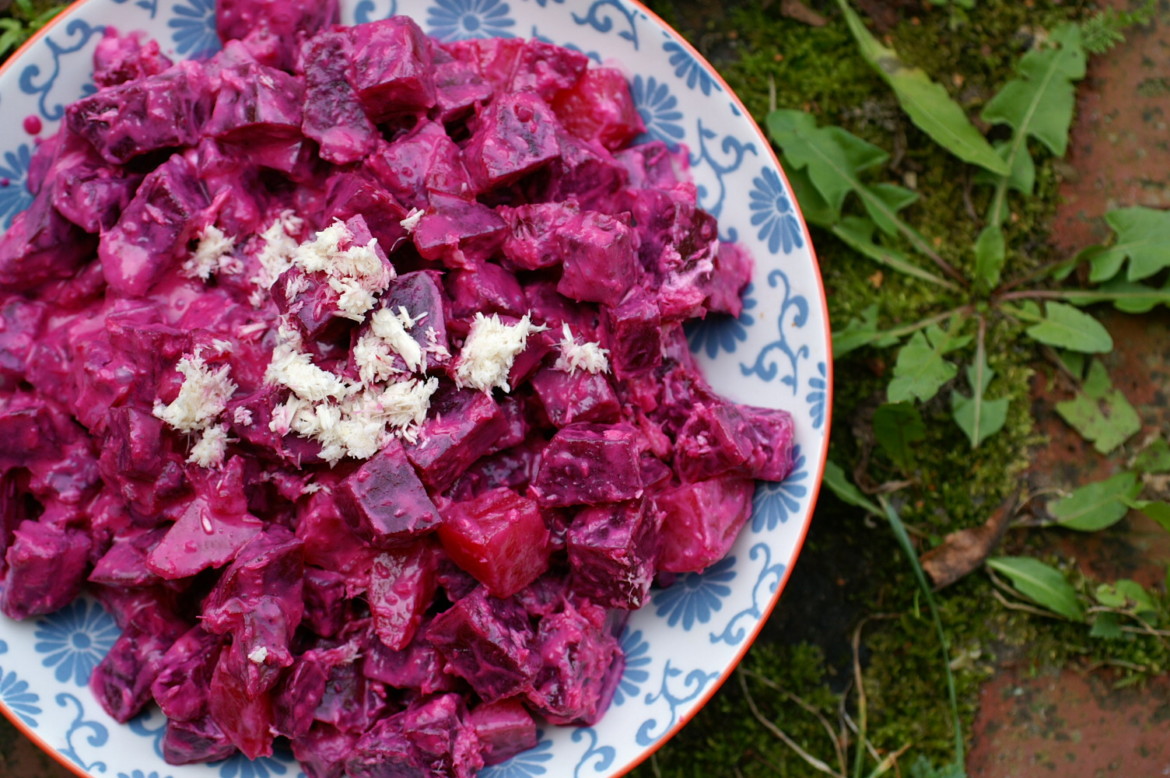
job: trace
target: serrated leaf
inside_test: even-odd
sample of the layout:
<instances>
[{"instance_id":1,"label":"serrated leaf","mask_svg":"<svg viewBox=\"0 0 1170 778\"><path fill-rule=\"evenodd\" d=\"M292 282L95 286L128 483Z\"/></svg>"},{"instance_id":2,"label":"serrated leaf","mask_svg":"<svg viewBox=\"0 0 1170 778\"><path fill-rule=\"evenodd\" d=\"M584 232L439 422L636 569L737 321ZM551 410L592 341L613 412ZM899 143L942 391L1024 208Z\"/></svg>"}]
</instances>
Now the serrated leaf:
<instances>
[{"instance_id":1,"label":"serrated leaf","mask_svg":"<svg viewBox=\"0 0 1170 778\"><path fill-rule=\"evenodd\" d=\"M1045 42L1022 57L1017 69L1021 77L1008 82L985 106L981 116L986 122L1008 124L1015 131L1011 143L1016 149L1008 155L1009 168L1014 154L1027 153L1025 139L1030 136L1041 142L1057 157L1064 157L1075 103L1075 83L1084 77L1086 61L1079 28L1074 24L1065 24L1056 28Z\"/></svg>"},{"instance_id":2,"label":"serrated leaf","mask_svg":"<svg viewBox=\"0 0 1170 778\"><path fill-rule=\"evenodd\" d=\"M1045 608L1070 620L1079 622L1084 620L1084 611L1075 590L1061 571L1051 566L1029 557L996 557L988 559L987 563L990 568L1008 577L1016 589L1026 597Z\"/></svg>"},{"instance_id":3,"label":"serrated leaf","mask_svg":"<svg viewBox=\"0 0 1170 778\"><path fill-rule=\"evenodd\" d=\"M1106 329L1096 319L1072 306L1062 303L1050 302L1045 305L1045 314L1043 320L1027 329L1027 334L1039 342L1058 347L1088 353L1101 353L1111 351L1113 347L1112 338Z\"/></svg>"},{"instance_id":4,"label":"serrated leaf","mask_svg":"<svg viewBox=\"0 0 1170 778\"><path fill-rule=\"evenodd\" d=\"M814 117L804 112L791 109L780 109L770 113L765 121L770 137L780 147L788 169L805 170L807 182L817 191L824 205L819 217L835 223L841 220L841 211L846 197L854 192L873 221L888 230L906 230L907 226L899 223L895 213L918 198L910 190L888 184L869 185L859 178L861 173L886 161L889 156L886 152L838 127L818 127Z\"/></svg>"},{"instance_id":5,"label":"serrated leaf","mask_svg":"<svg viewBox=\"0 0 1170 778\"><path fill-rule=\"evenodd\" d=\"M1112 385L1105 367L1099 360L1092 360L1089 365L1088 374L1076 396L1072 400L1058 402L1054 408L1062 418L1101 453L1106 454L1114 450L1141 429L1141 421L1136 411L1125 396Z\"/></svg>"},{"instance_id":6,"label":"serrated leaf","mask_svg":"<svg viewBox=\"0 0 1170 778\"><path fill-rule=\"evenodd\" d=\"M1051 503L1048 510L1062 527L1082 531L1097 531L1111 526L1125 516L1129 509L1128 502L1133 500L1142 489L1135 473L1123 472L1107 479L1079 487L1066 497Z\"/></svg>"},{"instance_id":7,"label":"serrated leaf","mask_svg":"<svg viewBox=\"0 0 1170 778\"><path fill-rule=\"evenodd\" d=\"M882 331L878 327L878 307L876 303L862 310L860 317L851 319L841 330L833 331L832 336L833 352L834 358L838 358L859 348L871 345L878 347L889 346L898 341L898 337Z\"/></svg>"},{"instance_id":8,"label":"serrated leaf","mask_svg":"<svg viewBox=\"0 0 1170 778\"><path fill-rule=\"evenodd\" d=\"M938 325L932 325L925 330L914 333L909 342L900 349L893 371L893 378L887 390L888 401L892 403L906 402L915 399L924 402L934 397L942 386L955 377L958 369L953 363L945 359L945 355L968 344L971 336L957 336L953 333L958 324L952 326L952 332L943 331Z\"/></svg>"},{"instance_id":9,"label":"serrated leaf","mask_svg":"<svg viewBox=\"0 0 1170 778\"><path fill-rule=\"evenodd\" d=\"M1121 628L1120 618L1118 614L1109 612L1102 612L1095 615L1089 635L1093 637L1108 640L1115 640L1121 638L1124 634Z\"/></svg>"},{"instance_id":10,"label":"serrated leaf","mask_svg":"<svg viewBox=\"0 0 1170 778\"><path fill-rule=\"evenodd\" d=\"M1115 243L1097 253L1090 262L1090 280L1098 282L1113 278L1120 270L1125 260L1129 260L1125 278L1131 282L1147 278L1170 265L1170 211L1158 210L1139 206L1112 210L1104 218L1117 235Z\"/></svg>"},{"instance_id":11,"label":"serrated leaf","mask_svg":"<svg viewBox=\"0 0 1170 778\"><path fill-rule=\"evenodd\" d=\"M865 218L849 216L842 219L840 223L833 226L832 231L835 236L855 251L874 261L910 276L916 277L942 286L953 287L952 283L916 265L903 253L877 244L874 240L875 223Z\"/></svg>"},{"instance_id":12,"label":"serrated leaf","mask_svg":"<svg viewBox=\"0 0 1170 778\"><path fill-rule=\"evenodd\" d=\"M1005 236L999 225L989 224L980 233L974 246L976 279L986 289L991 289L998 285L1006 256Z\"/></svg>"},{"instance_id":13,"label":"serrated leaf","mask_svg":"<svg viewBox=\"0 0 1170 778\"><path fill-rule=\"evenodd\" d=\"M792 168L785 171L786 175L794 196L801 209L802 214L808 223L827 229L832 227L838 221L840 217L820 193L809 177L807 169L801 168Z\"/></svg>"},{"instance_id":14,"label":"serrated leaf","mask_svg":"<svg viewBox=\"0 0 1170 778\"><path fill-rule=\"evenodd\" d=\"M890 458L895 464L904 469L908 466L914 443L920 442L926 438L926 426L919 411L908 403L884 404L875 410L873 420L873 431L878 445Z\"/></svg>"},{"instance_id":15,"label":"serrated leaf","mask_svg":"<svg viewBox=\"0 0 1170 778\"><path fill-rule=\"evenodd\" d=\"M845 503L864 509L876 515L882 515L882 509L865 495L856 485L849 481L842 468L832 460L827 459L823 479L824 485Z\"/></svg>"},{"instance_id":16,"label":"serrated leaf","mask_svg":"<svg viewBox=\"0 0 1170 778\"><path fill-rule=\"evenodd\" d=\"M943 148L959 158L1000 175L1008 175L1010 168L972 124L963 110L949 95L942 86L932 81L926 73L918 68L909 66L900 59L896 51L884 46L868 32L860 18L845 0L837 0L848 26L858 44L863 57L891 87L911 121Z\"/></svg>"}]
</instances>

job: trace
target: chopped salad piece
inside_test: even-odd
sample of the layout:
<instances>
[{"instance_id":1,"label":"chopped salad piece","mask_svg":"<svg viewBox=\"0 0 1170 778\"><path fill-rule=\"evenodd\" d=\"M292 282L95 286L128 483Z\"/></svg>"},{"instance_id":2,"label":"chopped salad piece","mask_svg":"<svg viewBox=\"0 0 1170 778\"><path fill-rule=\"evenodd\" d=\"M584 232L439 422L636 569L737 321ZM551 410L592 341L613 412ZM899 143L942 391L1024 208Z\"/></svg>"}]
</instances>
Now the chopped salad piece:
<instances>
[{"instance_id":1,"label":"chopped salad piece","mask_svg":"<svg viewBox=\"0 0 1170 778\"><path fill-rule=\"evenodd\" d=\"M685 154L653 141L631 146L644 129L622 72L550 43L514 39L437 42L404 16L343 28L336 1L220 0L216 19L224 50L207 60L170 63L153 42L108 31L95 52L95 90L68 108L59 134L37 147L32 204L0 239L0 574L0 610L18 620L50 613L87 591L105 605L123 632L90 681L103 708L123 723L154 704L168 717L160 751L173 764L269 755L283 736L310 778L403 775L470 777L537 744L537 722L592 725L604 714L622 671L621 628L657 581L704 569L724 556L750 515L755 479L782 480L792 468L793 424L787 412L735 404L713 393L690 354L681 323L713 313L738 313L752 267L746 251L724 242L685 177Z\"/></svg>"}]
</instances>

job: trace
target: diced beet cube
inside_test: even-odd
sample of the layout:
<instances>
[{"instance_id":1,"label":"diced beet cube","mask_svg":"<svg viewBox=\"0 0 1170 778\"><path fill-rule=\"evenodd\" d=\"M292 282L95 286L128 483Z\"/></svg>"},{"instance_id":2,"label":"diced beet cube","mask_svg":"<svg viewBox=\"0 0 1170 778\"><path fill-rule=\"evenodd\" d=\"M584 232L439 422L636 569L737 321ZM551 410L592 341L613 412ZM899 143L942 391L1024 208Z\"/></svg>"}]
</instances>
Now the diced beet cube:
<instances>
[{"instance_id":1,"label":"diced beet cube","mask_svg":"<svg viewBox=\"0 0 1170 778\"><path fill-rule=\"evenodd\" d=\"M452 315L457 318L471 318L476 312L505 314L520 319L527 311L524 293L516 276L491 262L481 262L468 269L451 272L447 277L447 289L451 299Z\"/></svg>"},{"instance_id":2,"label":"diced beet cube","mask_svg":"<svg viewBox=\"0 0 1170 778\"><path fill-rule=\"evenodd\" d=\"M558 93L574 86L586 71L589 60L584 53L535 39L527 39L518 54L509 89L516 92L533 91L548 103Z\"/></svg>"},{"instance_id":3,"label":"diced beet cube","mask_svg":"<svg viewBox=\"0 0 1170 778\"><path fill-rule=\"evenodd\" d=\"M600 142L605 148L614 151L625 147L638 135L644 131L644 126L630 93L628 84L622 72L614 68L600 67L587 70L574 85L557 94L550 104L567 131L580 138Z\"/></svg>"},{"instance_id":4,"label":"diced beet cube","mask_svg":"<svg viewBox=\"0 0 1170 778\"><path fill-rule=\"evenodd\" d=\"M499 764L520 753L536 746L538 741L535 720L518 699L505 699L490 703L480 704L469 713L469 720L481 745L485 765Z\"/></svg>"},{"instance_id":5,"label":"diced beet cube","mask_svg":"<svg viewBox=\"0 0 1170 778\"><path fill-rule=\"evenodd\" d=\"M422 777L433 773L425 767L403 727L401 716L393 716L376 723L373 729L362 735L346 757L344 774L347 778Z\"/></svg>"},{"instance_id":6,"label":"diced beet cube","mask_svg":"<svg viewBox=\"0 0 1170 778\"><path fill-rule=\"evenodd\" d=\"M66 129L62 134L62 144L53 164L53 184L51 188L52 203L60 214L89 233L97 233L112 226L132 198L143 176L130 173L105 161L89 143Z\"/></svg>"},{"instance_id":7,"label":"diced beet cube","mask_svg":"<svg viewBox=\"0 0 1170 778\"><path fill-rule=\"evenodd\" d=\"M557 244L563 258L563 274L556 289L567 297L580 301L599 302L611 307L618 305L627 292L639 282L639 265L637 259L638 238L636 233L620 220L600 212L583 212L557 230Z\"/></svg>"},{"instance_id":8,"label":"diced beet cube","mask_svg":"<svg viewBox=\"0 0 1170 778\"><path fill-rule=\"evenodd\" d=\"M108 163L122 164L139 155L162 149L195 145L200 136L201 129L209 114L212 94L209 78L200 62L184 61L163 72L103 89L70 105L65 112L65 124L71 131L87 139Z\"/></svg>"},{"instance_id":9,"label":"diced beet cube","mask_svg":"<svg viewBox=\"0 0 1170 778\"><path fill-rule=\"evenodd\" d=\"M322 490L312 495L307 504L297 512L296 534L304 543L303 549L306 563L346 576L348 595L353 596L366 588L370 567L377 552L369 547L354 533L330 492Z\"/></svg>"},{"instance_id":10,"label":"diced beet cube","mask_svg":"<svg viewBox=\"0 0 1170 778\"><path fill-rule=\"evenodd\" d=\"M197 180L194 168L185 156L175 154L146 177L116 225L103 238L98 251L106 281L114 292L128 296L142 296L170 270L191 237L192 225L197 213L209 205L207 194Z\"/></svg>"},{"instance_id":11,"label":"diced beet cube","mask_svg":"<svg viewBox=\"0 0 1170 778\"><path fill-rule=\"evenodd\" d=\"M330 668L324 695L314 714L316 720L331 724L344 731L365 732L379 719L385 715L387 709L386 692L383 684L372 682L361 674L358 661L345 661L337 664Z\"/></svg>"},{"instance_id":12,"label":"diced beet cube","mask_svg":"<svg viewBox=\"0 0 1170 778\"><path fill-rule=\"evenodd\" d=\"M438 649L445 662L445 670L465 679L485 702L490 702L521 693L528 689L539 666L539 657L532 649L533 631L526 612L513 600L502 600L490 596L485 587L479 587L433 620L426 631L426 639Z\"/></svg>"},{"instance_id":13,"label":"diced beet cube","mask_svg":"<svg viewBox=\"0 0 1170 778\"><path fill-rule=\"evenodd\" d=\"M520 53L524 46L524 40L520 38L474 38L442 43L443 49L457 59L472 65L481 76L491 83L497 92L503 91L509 86Z\"/></svg>"},{"instance_id":14,"label":"diced beet cube","mask_svg":"<svg viewBox=\"0 0 1170 778\"><path fill-rule=\"evenodd\" d=\"M443 521L438 530L439 537L452 560L486 586L492 595L503 598L513 595L532 582L548 568L550 551L548 530L536 502L520 495L505 487L488 491L469 500L453 503L443 510Z\"/></svg>"},{"instance_id":15,"label":"diced beet cube","mask_svg":"<svg viewBox=\"0 0 1170 778\"><path fill-rule=\"evenodd\" d=\"M167 633L157 634L141 629L132 624L118 638L111 649L96 667L89 681L91 689L104 710L120 723L125 723L138 714L151 699L151 687L163 665L164 657L177 636Z\"/></svg>"},{"instance_id":16,"label":"diced beet cube","mask_svg":"<svg viewBox=\"0 0 1170 778\"><path fill-rule=\"evenodd\" d=\"M615 307L604 309L604 316L609 335L608 341L610 362L615 375L624 379L642 375L662 365L663 340L661 328L662 322L661 315L653 296L636 289Z\"/></svg>"},{"instance_id":17,"label":"diced beet cube","mask_svg":"<svg viewBox=\"0 0 1170 778\"><path fill-rule=\"evenodd\" d=\"M162 754L168 764L179 765L219 761L228 758L237 752L235 745L229 740L223 731L210 715L189 721L168 720L161 745Z\"/></svg>"},{"instance_id":18,"label":"diced beet cube","mask_svg":"<svg viewBox=\"0 0 1170 778\"><path fill-rule=\"evenodd\" d=\"M109 458L112 471L130 477L153 478L161 472L163 463L163 422L152 414L132 406L111 407L107 416L107 430L102 455L103 459Z\"/></svg>"},{"instance_id":19,"label":"diced beet cube","mask_svg":"<svg viewBox=\"0 0 1170 778\"><path fill-rule=\"evenodd\" d=\"M310 39L305 45L302 56L305 79L305 99L302 128L305 135L319 143L321 158L338 165L356 162L364 158L374 149L378 135L375 127L367 116L348 76L351 68L349 39L343 32L324 32Z\"/></svg>"},{"instance_id":20,"label":"diced beet cube","mask_svg":"<svg viewBox=\"0 0 1170 778\"><path fill-rule=\"evenodd\" d=\"M479 124L464 151L465 164L481 192L509 183L558 157L560 152L557 136L560 130L556 117L543 101L530 93L501 95L481 112Z\"/></svg>"},{"instance_id":21,"label":"diced beet cube","mask_svg":"<svg viewBox=\"0 0 1170 778\"><path fill-rule=\"evenodd\" d=\"M628 182L628 173L606 148L594 141L583 140L571 135L564 135L559 138L560 156L525 184L525 192L531 201L576 201L582 209L611 213L620 213L622 208L614 203L622 189Z\"/></svg>"},{"instance_id":22,"label":"diced beet cube","mask_svg":"<svg viewBox=\"0 0 1170 778\"><path fill-rule=\"evenodd\" d=\"M238 628L238 617L231 613L233 601L239 600L246 609L266 597L275 603L284 619L284 632L290 636L300 623L304 610L303 591L304 565L303 542L290 531L277 524L269 524L263 532L251 538L240 550L229 566L225 569L203 603L202 618L208 629L220 633Z\"/></svg>"},{"instance_id":23,"label":"diced beet cube","mask_svg":"<svg viewBox=\"0 0 1170 778\"><path fill-rule=\"evenodd\" d=\"M96 563L87 580L93 583L124 587L148 586L160 583L161 579L149 569L146 563L147 556L165 534L165 528L157 528L147 531L140 531L133 534L122 534Z\"/></svg>"},{"instance_id":24,"label":"diced beet cube","mask_svg":"<svg viewBox=\"0 0 1170 778\"><path fill-rule=\"evenodd\" d=\"M305 273L300 267L293 267L283 273L270 288L270 294L278 310L287 316L305 341L327 341L339 336L349 326L339 307L339 295L327 282L323 275L318 273Z\"/></svg>"},{"instance_id":25,"label":"diced beet cube","mask_svg":"<svg viewBox=\"0 0 1170 778\"><path fill-rule=\"evenodd\" d=\"M400 222L407 217L407 210L367 172L340 171L329 178L327 189L326 221L331 222L335 219L347 220L357 215L361 216L373 238L377 239L379 248L385 252L392 252L401 240L405 239L407 234Z\"/></svg>"},{"instance_id":26,"label":"diced beet cube","mask_svg":"<svg viewBox=\"0 0 1170 778\"><path fill-rule=\"evenodd\" d=\"M48 315L48 307L45 303L26 299L19 296L13 296L0 302L0 382L5 378L24 377L27 360L34 344L41 339L41 332Z\"/></svg>"},{"instance_id":27,"label":"diced beet cube","mask_svg":"<svg viewBox=\"0 0 1170 778\"><path fill-rule=\"evenodd\" d=\"M72 602L80 592L86 574L91 543L88 533L32 521L23 521L16 530L13 539L5 554L7 568L0 593L0 608L10 618L20 620L53 612Z\"/></svg>"},{"instance_id":28,"label":"diced beet cube","mask_svg":"<svg viewBox=\"0 0 1170 778\"><path fill-rule=\"evenodd\" d=\"M682 485L655 495L655 505L663 514L662 533L663 543L658 565L661 571L679 573L700 572L726 555L751 513L755 481L741 476L725 475L706 480Z\"/></svg>"},{"instance_id":29,"label":"diced beet cube","mask_svg":"<svg viewBox=\"0 0 1170 778\"><path fill-rule=\"evenodd\" d=\"M447 195L434 194L430 197L432 205L418 222L412 233L415 247L425 259L441 261L445 266L455 268L472 267L484 262L496 252L504 237L505 224L492 209L475 201Z\"/></svg>"},{"instance_id":30,"label":"diced beet cube","mask_svg":"<svg viewBox=\"0 0 1170 778\"><path fill-rule=\"evenodd\" d=\"M356 734L342 732L330 725L316 722L305 736L294 739L291 743L294 755L309 778L343 778L345 771L345 763L348 756L353 753L358 738Z\"/></svg>"},{"instance_id":31,"label":"diced beet cube","mask_svg":"<svg viewBox=\"0 0 1170 778\"><path fill-rule=\"evenodd\" d=\"M308 566L305 570L303 589L305 605L304 626L323 637L334 637L340 632L350 615L350 610L346 600L347 596L346 585L347 577L341 573Z\"/></svg>"},{"instance_id":32,"label":"diced beet cube","mask_svg":"<svg viewBox=\"0 0 1170 778\"><path fill-rule=\"evenodd\" d=\"M204 129L207 134L228 139L247 140L299 137L303 118L304 90L300 79L280 70L256 64L251 64L236 68L226 69L219 74L220 84L211 116Z\"/></svg>"},{"instance_id":33,"label":"diced beet cube","mask_svg":"<svg viewBox=\"0 0 1170 778\"><path fill-rule=\"evenodd\" d=\"M432 397L429 417L421 426L416 443L407 443L406 454L419 473L424 483L437 492L443 491L478 458L489 451L499 436L507 430L507 422L499 406L488 394L474 390L443 387Z\"/></svg>"},{"instance_id":34,"label":"diced beet cube","mask_svg":"<svg viewBox=\"0 0 1170 778\"><path fill-rule=\"evenodd\" d=\"M705 304L709 311L738 317L743 309L743 293L750 281L753 269L753 261L749 253L740 244L720 242L715 259L715 271L710 280L705 286L707 293Z\"/></svg>"},{"instance_id":35,"label":"diced beet cube","mask_svg":"<svg viewBox=\"0 0 1170 778\"><path fill-rule=\"evenodd\" d=\"M215 17L217 34L224 43L236 39L263 39L265 44L256 48L272 50L266 65L288 69L294 64L296 51L301 42L339 21L339 0L324 0L312 3L283 0L217 0Z\"/></svg>"},{"instance_id":36,"label":"diced beet cube","mask_svg":"<svg viewBox=\"0 0 1170 778\"><path fill-rule=\"evenodd\" d=\"M450 341L448 335L447 322L449 318L446 301L440 285L440 274L436 271L415 271L400 275L392 280L381 298L383 307L396 311L401 307L406 309L415 322L414 326L405 329L423 348L428 368L446 362L450 354Z\"/></svg>"},{"instance_id":37,"label":"diced beet cube","mask_svg":"<svg viewBox=\"0 0 1170 778\"><path fill-rule=\"evenodd\" d=\"M542 506L588 505L629 500L641 496L642 484L639 465L638 434L629 424L621 423L607 426L580 423L561 428L543 450L539 471L530 489Z\"/></svg>"},{"instance_id":38,"label":"diced beet cube","mask_svg":"<svg viewBox=\"0 0 1170 778\"><path fill-rule=\"evenodd\" d=\"M472 197L473 189L469 174L464 164L462 151L447 134L442 124L424 120L415 129L387 144L381 144L366 163L392 195L408 207L426 208L432 194L441 194L465 198Z\"/></svg>"},{"instance_id":39,"label":"diced beet cube","mask_svg":"<svg viewBox=\"0 0 1170 778\"><path fill-rule=\"evenodd\" d=\"M432 59L426 36L414 21L404 15L346 28L352 40L354 84L362 104L372 120L378 124L398 113L423 112L435 104L435 89Z\"/></svg>"},{"instance_id":40,"label":"diced beet cube","mask_svg":"<svg viewBox=\"0 0 1170 778\"><path fill-rule=\"evenodd\" d=\"M676 450L676 467L683 481L697 481L728 472L758 479L778 481L784 479L792 468L793 419L786 411L739 405L728 402L696 404L678 436Z\"/></svg>"},{"instance_id":41,"label":"diced beet cube","mask_svg":"<svg viewBox=\"0 0 1170 778\"><path fill-rule=\"evenodd\" d=\"M513 267L523 270L534 270L559 265L562 259L556 235L558 231L569 224L579 213L579 209L575 203L550 202L527 204L514 207L501 206L496 212L505 220L508 230L500 252Z\"/></svg>"},{"instance_id":42,"label":"diced beet cube","mask_svg":"<svg viewBox=\"0 0 1170 778\"><path fill-rule=\"evenodd\" d=\"M558 428L577 422L606 422L617 421L621 414L621 407L615 393L606 376L579 370L575 374L547 367L538 371L531 379L532 385L551 423Z\"/></svg>"},{"instance_id":43,"label":"diced beet cube","mask_svg":"<svg viewBox=\"0 0 1170 778\"><path fill-rule=\"evenodd\" d=\"M541 667L527 696L537 711L553 724L595 724L608 705L614 690L615 666L624 661L617 639L604 630L604 610L597 605L583 604L580 611L566 601L562 612L541 619L536 646L542 660Z\"/></svg>"},{"instance_id":44,"label":"diced beet cube","mask_svg":"<svg viewBox=\"0 0 1170 778\"><path fill-rule=\"evenodd\" d=\"M348 643L335 648L325 649L310 649L297 658L274 692L274 714L276 730L281 735L294 739L305 735L313 724L316 712L324 697L329 677L334 667L354 662L354 647Z\"/></svg>"},{"instance_id":45,"label":"diced beet cube","mask_svg":"<svg viewBox=\"0 0 1170 778\"><path fill-rule=\"evenodd\" d=\"M273 743L273 709L271 695L267 693L255 695L249 694L244 679L239 677L232 666L232 651L222 651L214 668L209 688L209 713L226 738L249 759L271 756Z\"/></svg>"},{"instance_id":46,"label":"diced beet cube","mask_svg":"<svg viewBox=\"0 0 1170 778\"><path fill-rule=\"evenodd\" d=\"M473 778L484 765L480 752L480 744L474 728L469 726L467 709L461 696L457 694L445 694L432 697L413 700L402 714L402 726L423 764L435 774L463 778Z\"/></svg>"},{"instance_id":47,"label":"diced beet cube","mask_svg":"<svg viewBox=\"0 0 1170 778\"><path fill-rule=\"evenodd\" d=\"M466 500L492 488L504 486L522 493L535 474L543 441L530 440L477 460L467 471L462 474L447 493L453 500Z\"/></svg>"},{"instance_id":48,"label":"diced beet cube","mask_svg":"<svg viewBox=\"0 0 1170 778\"><path fill-rule=\"evenodd\" d=\"M156 574L167 580L185 578L211 567L219 567L234 559L240 549L263 530L263 522L251 516L223 516L213 512L204 498L196 498L189 503L161 541L147 556L147 566Z\"/></svg>"},{"instance_id":49,"label":"diced beet cube","mask_svg":"<svg viewBox=\"0 0 1170 778\"><path fill-rule=\"evenodd\" d=\"M206 631L200 626L195 626L169 647L159 663L158 671L150 687L151 694L165 715L172 720L189 721L206 716L208 691L213 670L218 658L222 638Z\"/></svg>"},{"instance_id":50,"label":"diced beet cube","mask_svg":"<svg viewBox=\"0 0 1170 778\"><path fill-rule=\"evenodd\" d=\"M345 517L354 531L366 541L379 548L391 548L402 545L434 529L440 520L436 509L400 443L392 441L337 486L336 495Z\"/></svg>"},{"instance_id":51,"label":"diced beet cube","mask_svg":"<svg viewBox=\"0 0 1170 778\"><path fill-rule=\"evenodd\" d=\"M418 690L425 694L454 690L459 679L444 672L442 659L437 649L422 637L425 633L425 626L419 636L401 651L391 650L377 637L368 640L362 654L361 669L364 676L398 689Z\"/></svg>"},{"instance_id":52,"label":"diced beet cube","mask_svg":"<svg viewBox=\"0 0 1170 778\"><path fill-rule=\"evenodd\" d=\"M119 35L113 28L107 28L94 53L94 83L99 87L109 87L146 77L156 75L168 69L172 64L171 60L161 54L157 41L145 38L144 34Z\"/></svg>"},{"instance_id":53,"label":"diced beet cube","mask_svg":"<svg viewBox=\"0 0 1170 778\"><path fill-rule=\"evenodd\" d=\"M426 611L431 604L436 588L435 574L438 564L436 549L428 543L420 542L407 548L385 552L376 557L370 574L370 587L367 595L374 631L383 644L394 650L403 650L413 639Z\"/></svg>"},{"instance_id":54,"label":"diced beet cube","mask_svg":"<svg viewBox=\"0 0 1170 778\"><path fill-rule=\"evenodd\" d=\"M450 61L436 62L434 69L435 95L439 121L447 122L467 113L476 103L486 103L493 95L492 85L470 64L457 59L451 59Z\"/></svg>"},{"instance_id":55,"label":"diced beet cube","mask_svg":"<svg viewBox=\"0 0 1170 778\"><path fill-rule=\"evenodd\" d=\"M566 546L571 570L573 591L587 597L593 602L610 607L631 610L641 607L645 602L656 572L656 563L659 555L661 514L653 508L646 499L634 502L588 507L576 514L566 536Z\"/></svg>"},{"instance_id":56,"label":"diced beet cube","mask_svg":"<svg viewBox=\"0 0 1170 778\"><path fill-rule=\"evenodd\" d=\"M92 257L95 240L58 212L51 203L57 186L53 185L42 190L33 200L28 209L16 214L11 225L0 238L0 290L23 292L53 280L70 278L81 265Z\"/></svg>"}]
</instances>

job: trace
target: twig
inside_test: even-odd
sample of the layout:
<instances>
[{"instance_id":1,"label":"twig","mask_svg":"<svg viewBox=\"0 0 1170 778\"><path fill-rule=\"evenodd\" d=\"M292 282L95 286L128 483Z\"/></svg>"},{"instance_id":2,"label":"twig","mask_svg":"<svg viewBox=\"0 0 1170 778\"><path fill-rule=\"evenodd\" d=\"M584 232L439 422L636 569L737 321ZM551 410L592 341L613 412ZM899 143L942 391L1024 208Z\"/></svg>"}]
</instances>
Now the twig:
<instances>
[{"instance_id":1,"label":"twig","mask_svg":"<svg viewBox=\"0 0 1170 778\"><path fill-rule=\"evenodd\" d=\"M749 708L753 716L761 725L795 752L808 764L818 771L841 778L845 777L836 772L828 765L805 750L789 736L771 721L764 717L758 708L751 694L742 671L737 671L736 676Z\"/></svg>"},{"instance_id":2,"label":"twig","mask_svg":"<svg viewBox=\"0 0 1170 778\"><path fill-rule=\"evenodd\" d=\"M766 677L747 669L741 669L741 672L767 687L781 694L790 701L795 703L804 710L815 717L826 731L835 750L842 775L846 770L846 755L841 745L839 735L824 715L815 707L797 695L785 689L775 682Z\"/></svg>"},{"instance_id":3,"label":"twig","mask_svg":"<svg viewBox=\"0 0 1170 778\"><path fill-rule=\"evenodd\" d=\"M1021 603L1008 600L998 589L993 589L992 593L996 600L1006 608L1048 618L1061 618L1055 613ZM997 582L995 582L997 586L1002 586Z\"/></svg>"}]
</instances>

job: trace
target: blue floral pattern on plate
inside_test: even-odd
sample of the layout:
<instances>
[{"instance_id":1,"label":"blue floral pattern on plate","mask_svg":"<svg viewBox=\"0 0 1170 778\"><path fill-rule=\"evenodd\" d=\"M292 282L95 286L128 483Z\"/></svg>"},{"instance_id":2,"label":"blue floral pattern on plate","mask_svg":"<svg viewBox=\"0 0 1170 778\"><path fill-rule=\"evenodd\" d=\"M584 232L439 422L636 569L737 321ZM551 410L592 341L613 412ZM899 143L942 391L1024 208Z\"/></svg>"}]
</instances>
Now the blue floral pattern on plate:
<instances>
[{"instance_id":1,"label":"blue floral pattern on plate","mask_svg":"<svg viewBox=\"0 0 1170 778\"><path fill-rule=\"evenodd\" d=\"M55 674L58 681L64 682L70 679L78 686L86 686L93 670L113 645L120 633L112 618L97 604L81 598L57 612L38 621L37 625L35 651L43 655L42 664L46 667L56 667Z\"/></svg>"},{"instance_id":2,"label":"blue floral pattern on plate","mask_svg":"<svg viewBox=\"0 0 1170 778\"><path fill-rule=\"evenodd\" d=\"M42 714L39 695L32 691L28 682L22 679L13 671L4 672L4 667L0 667L0 699L8 709L14 713L24 724L34 728L38 726L36 718Z\"/></svg>"},{"instance_id":3,"label":"blue floral pattern on plate","mask_svg":"<svg viewBox=\"0 0 1170 778\"><path fill-rule=\"evenodd\" d=\"M513 37L516 22L510 15L509 5L501 0L439 0L428 10L427 21L429 34L442 41L498 37Z\"/></svg>"},{"instance_id":4,"label":"blue floral pattern on plate","mask_svg":"<svg viewBox=\"0 0 1170 778\"><path fill-rule=\"evenodd\" d=\"M713 72L684 44L635 5L614 0L341 0L343 20L370 20L407 12L427 30L449 38L531 35L587 53L596 62L616 61L632 76L631 93L647 129L638 141L660 140L672 151L672 163L691 172L701 205L719 218L721 239L742 241L756 260L749 297L740 319L704 322L689 332L691 349L716 390L753 404L785 407L793 412L801 447L796 471L783 484L761 485L755 496L756 513L726 559L702 575L680 577L675 586L655 592L648 606L633 614L621 638L628 660L607 716L590 728L548 727L532 750L482 772L488 778L606 778L622 772L685 722L727 673L773 603L807 525L825 451L831 393L828 323L815 261L795 203L771 157L766 140ZM95 648L77 644L71 631L55 625L60 615L17 626L0 618L0 641L9 646L0 673L0 703L35 720L39 732L68 758L97 775L124 778L295 778L297 768L285 758L255 763L243 759L178 768L164 764L158 747L163 729L160 712L122 726L108 717L81 683L118 634L110 623L89 636L98 638ZM46 137L54 131L68 103L91 91L92 52L105 26L112 18L120 29L144 29L174 58L204 56L216 48L212 0L80 0L0 74L0 99L13 121L0 130L0 165L11 171L9 188L0 190L0 224L25 205L29 139L18 119L34 114L44 120Z\"/></svg>"},{"instance_id":5,"label":"blue floral pattern on plate","mask_svg":"<svg viewBox=\"0 0 1170 778\"><path fill-rule=\"evenodd\" d=\"M32 195L27 188L27 176L31 160L31 147L27 144L22 144L14 151L5 151L0 166L0 221L6 229L10 226L16 214L26 209L32 203Z\"/></svg>"}]
</instances>

